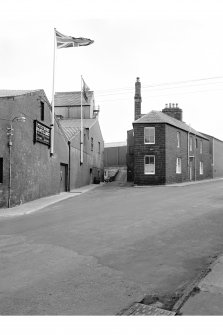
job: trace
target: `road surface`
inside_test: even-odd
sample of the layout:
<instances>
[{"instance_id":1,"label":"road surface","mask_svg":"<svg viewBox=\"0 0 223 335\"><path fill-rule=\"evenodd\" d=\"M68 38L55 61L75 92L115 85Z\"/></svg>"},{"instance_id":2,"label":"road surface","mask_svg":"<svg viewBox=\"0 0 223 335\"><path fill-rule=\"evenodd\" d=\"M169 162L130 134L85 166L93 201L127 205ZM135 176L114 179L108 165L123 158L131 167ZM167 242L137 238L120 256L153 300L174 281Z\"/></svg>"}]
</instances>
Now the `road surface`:
<instances>
[{"instance_id":1,"label":"road surface","mask_svg":"<svg viewBox=\"0 0 223 335\"><path fill-rule=\"evenodd\" d=\"M170 295L184 289L215 256L223 252L223 181L213 181L184 187L174 186L138 187L120 186L114 183L110 183L81 195L53 205L33 214L10 218L0 218L0 315L114 315L133 302L139 301L147 294Z\"/></svg>"}]
</instances>

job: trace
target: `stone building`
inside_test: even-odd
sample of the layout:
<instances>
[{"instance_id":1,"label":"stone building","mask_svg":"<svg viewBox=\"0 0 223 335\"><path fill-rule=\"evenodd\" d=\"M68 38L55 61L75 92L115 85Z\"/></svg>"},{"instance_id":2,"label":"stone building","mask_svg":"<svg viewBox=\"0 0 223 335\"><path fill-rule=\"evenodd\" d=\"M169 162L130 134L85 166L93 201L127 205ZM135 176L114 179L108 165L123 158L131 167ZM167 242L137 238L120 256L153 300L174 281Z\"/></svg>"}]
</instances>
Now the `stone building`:
<instances>
[{"instance_id":1,"label":"stone building","mask_svg":"<svg viewBox=\"0 0 223 335\"><path fill-rule=\"evenodd\" d=\"M95 107L94 91L87 91L87 103L84 98L82 100L83 134L84 132L83 141L83 164L80 164L81 122L81 91L76 91L74 92L57 92L55 95L55 114L61 126L69 141L70 149L70 174L71 188L78 187L94 182L102 181L104 177L104 143L99 122L99 108Z\"/></svg>"},{"instance_id":2,"label":"stone building","mask_svg":"<svg viewBox=\"0 0 223 335\"><path fill-rule=\"evenodd\" d=\"M20 90L0 90L0 207L11 207L32 200L46 196L56 194L60 192L69 191L73 188L78 187L103 180L103 139L98 120L97 112L93 106L93 99L90 105L85 107L85 119L83 120L84 130L84 145L83 164L80 164L80 116L77 112L76 118L69 118L61 116L55 116L54 129L54 152L52 156L50 153L51 139L51 106L43 90L34 90L30 91ZM60 110L59 115L63 112ZM62 110L66 111L66 107Z\"/></svg>"},{"instance_id":3,"label":"stone building","mask_svg":"<svg viewBox=\"0 0 223 335\"><path fill-rule=\"evenodd\" d=\"M133 123L133 129L127 132L127 179L139 185L148 185L165 184L192 181L205 179L223 175L222 165L223 161L223 155L220 160L217 154L213 152L213 142L217 146L218 152L223 149L223 142L215 139L205 134L198 132L183 121L183 113L177 104L172 104L166 105L162 111L152 111L147 114L141 114L141 84L138 77L135 86L135 119Z\"/></svg>"},{"instance_id":4,"label":"stone building","mask_svg":"<svg viewBox=\"0 0 223 335\"><path fill-rule=\"evenodd\" d=\"M43 90L24 91L18 90L0 90L0 97L0 172L0 207L11 207L32 200L42 197L58 193L67 185L67 176L62 176L63 169L68 170L68 150L67 139L57 121L55 123L55 153L52 157L50 154L50 146L51 134L50 130L51 120L51 106Z\"/></svg>"}]
</instances>

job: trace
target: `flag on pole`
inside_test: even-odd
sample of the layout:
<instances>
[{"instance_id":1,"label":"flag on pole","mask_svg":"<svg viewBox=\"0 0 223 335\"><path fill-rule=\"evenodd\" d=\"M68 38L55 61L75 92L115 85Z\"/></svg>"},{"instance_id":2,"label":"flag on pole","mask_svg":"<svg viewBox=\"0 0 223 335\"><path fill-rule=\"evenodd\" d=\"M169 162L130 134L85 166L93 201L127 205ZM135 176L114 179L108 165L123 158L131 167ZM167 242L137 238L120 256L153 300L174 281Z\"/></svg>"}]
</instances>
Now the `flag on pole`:
<instances>
[{"instance_id":1,"label":"flag on pole","mask_svg":"<svg viewBox=\"0 0 223 335\"><path fill-rule=\"evenodd\" d=\"M92 44L94 41L90 39L86 38L82 38L82 37L77 38L70 36L64 35L60 33L56 30L55 31L56 35L57 47L58 49L63 48L73 47L86 46Z\"/></svg>"},{"instance_id":2,"label":"flag on pole","mask_svg":"<svg viewBox=\"0 0 223 335\"><path fill-rule=\"evenodd\" d=\"M83 96L86 102L88 102L88 98L87 93L90 89L85 82L83 78L82 77L83 85L83 89L82 87L83 95Z\"/></svg>"},{"instance_id":3,"label":"flag on pole","mask_svg":"<svg viewBox=\"0 0 223 335\"><path fill-rule=\"evenodd\" d=\"M52 96L52 110L51 121L52 119L51 126L51 143L50 154L53 155L54 153L54 119L55 115L54 108L54 94L55 74L55 61L56 47L58 49L72 47L87 46L93 43L94 41L90 39L79 37L81 38L76 38L71 36L67 36L60 33L54 27L54 39L53 60L53 75Z\"/></svg>"}]
</instances>

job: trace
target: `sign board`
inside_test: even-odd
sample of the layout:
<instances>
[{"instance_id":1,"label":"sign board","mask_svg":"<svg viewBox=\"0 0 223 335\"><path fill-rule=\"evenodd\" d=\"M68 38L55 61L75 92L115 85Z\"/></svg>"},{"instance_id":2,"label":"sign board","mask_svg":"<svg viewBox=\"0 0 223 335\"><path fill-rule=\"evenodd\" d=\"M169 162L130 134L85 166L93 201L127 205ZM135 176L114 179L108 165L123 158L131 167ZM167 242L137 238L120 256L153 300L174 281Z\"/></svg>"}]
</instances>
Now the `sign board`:
<instances>
[{"instance_id":1,"label":"sign board","mask_svg":"<svg viewBox=\"0 0 223 335\"><path fill-rule=\"evenodd\" d=\"M51 128L36 120L34 120L34 143L39 142L46 145L50 147L51 137Z\"/></svg>"}]
</instances>

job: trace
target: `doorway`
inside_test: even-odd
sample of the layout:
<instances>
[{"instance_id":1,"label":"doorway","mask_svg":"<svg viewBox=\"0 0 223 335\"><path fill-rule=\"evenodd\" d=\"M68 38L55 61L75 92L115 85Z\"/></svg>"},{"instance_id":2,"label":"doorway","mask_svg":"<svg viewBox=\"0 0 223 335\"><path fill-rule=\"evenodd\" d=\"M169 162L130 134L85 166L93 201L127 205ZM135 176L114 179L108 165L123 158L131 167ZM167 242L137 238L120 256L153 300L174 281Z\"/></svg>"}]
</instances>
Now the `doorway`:
<instances>
[{"instance_id":1,"label":"doorway","mask_svg":"<svg viewBox=\"0 0 223 335\"><path fill-rule=\"evenodd\" d=\"M60 166L60 192L66 192L67 190L67 177L68 165L66 164L61 163Z\"/></svg>"},{"instance_id":2,"label":"doorway","mask_svg":"<svg viewBox=\"0 0 223 335\"><path fill-rule=\"evenodd\" d=\"M190 181L194 180L194 162L193 164L194 160L193 157L190 157L189 162L189 179Z\"/></svg>"}]
</instances>

